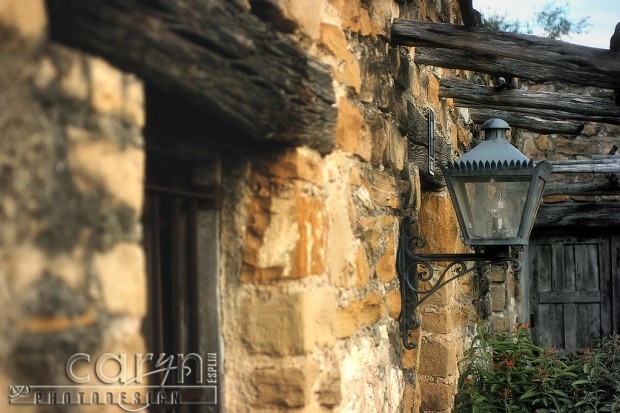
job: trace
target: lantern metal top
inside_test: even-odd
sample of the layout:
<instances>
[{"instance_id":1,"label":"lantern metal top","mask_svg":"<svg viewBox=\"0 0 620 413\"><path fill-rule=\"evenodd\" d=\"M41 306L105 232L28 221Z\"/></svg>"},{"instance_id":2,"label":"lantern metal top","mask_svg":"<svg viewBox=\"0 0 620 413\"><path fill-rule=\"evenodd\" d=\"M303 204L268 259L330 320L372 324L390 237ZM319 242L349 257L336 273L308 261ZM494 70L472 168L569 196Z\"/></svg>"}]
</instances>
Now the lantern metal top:
<instances>
[{"instance_id":1,"label":"lantern metal top","mask_svg":"<svg viewBox=\"0 0 620 413\"><path fill-rule=\"evenodd\" d=\"M488 162L498 164L528 164L530 160L516 148L506 141L506 132L511 127L504 121L497 118L487 120L480 128L485 131L485 136L486 140L482 142L455 162L464 168L467 163L484 165Z\"/></svg>"}]
</instances>

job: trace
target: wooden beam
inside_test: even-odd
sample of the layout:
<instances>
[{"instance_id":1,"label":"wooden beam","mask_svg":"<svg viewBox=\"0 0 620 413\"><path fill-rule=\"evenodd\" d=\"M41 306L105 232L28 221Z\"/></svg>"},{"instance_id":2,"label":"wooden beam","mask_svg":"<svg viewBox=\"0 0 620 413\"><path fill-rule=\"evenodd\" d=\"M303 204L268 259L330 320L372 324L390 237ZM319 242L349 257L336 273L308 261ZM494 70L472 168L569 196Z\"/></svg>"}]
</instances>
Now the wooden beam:
<instances>
[{"instance_id":1,"label":"wooden beam","mask_svg":"<svg viewBox=\"0 0 620 413\"><path fill-rule=\"evenodd\" d=\"M500 118L506 121L512 127L529 130L535 132L545 134L555 133L560 134L575 135L580 133L584 126L583 122L544 117L539 115L520 112L513 112L496 110L476 109L470 109L470 117L473 122L479 124L483 123L487 120L493 118Z\"/></svg>"},{"instance_id":2,"label":"wooden beam","mask_svg":"<svg viewBox=\"0 0 620 413\"><path fill-rule=\"evenodd\" d=\"M609 76L609 83L593 82L582 77L584 84L611 89L620 87L620 80L617 75L620 71L620 54L606 50L587 47L550 39L529 35L502 32L476 27L468 27L450 24L394 19L391 34L393 44L451 49L459 49L474 54L475 59L484 56L507 58L542 65L568 69L583 72L585 76L591 77L593 73ZM555 79L569 82L569 80Z\"/></svg>"},{"instance_id":3,"label":"wooden beam","mask_svg":"<svg viewBox=\"0 0 620 413\"><path fill-rule=\"evenodd\" d=\"M332 151L337 112L330 68L309 55L294 42L278 32L254 15L237 0L162 0L152 1L130 0L49 0L47 4L50 21L52 39L103 57L123 70L135 73L150 87L182 109L189 108L211 124L225 125L216 131L226 141L229 137L248 138L262 142L276 142L292 145L307 145L323 154Z\"/></svg>"},{"instance_id":4,"label":"wooden beam","mask_svg":"<svg viewBox=\"0 0 620 413\"><path fill-rule=\"evenodd\" d=\"M620 195L620 186L610 184L609 182L591 183L577 183L555 182L550 182L545 185L544 196L565 195L592 196L615 196Z\"/></svg>"},{"instance_id":5,"label":"wooden beam","mask_svg":"<svg viewBox=\"0 0 620 413\"><path fill-rule=\"evenodd\" d=\"M615 159L605 159L583 160L566 160L548 161L552 167L552 174L569 173L577 174L582 173L620 173L620 156Z\"/></svg>"},{"instance_id":6,"label":"wooden beam","mask_svg":"<svg viewBox=\"0 0 620 413\"><path fill-rule=\"evenodd\" d=\"M576 94L508 89L498 91L493 87L475 84L464 79L453 77L445 77L440 80L439 96L443 98L452 98L457 106L481 108L511 111L515 111L554 118L559 118L616 124L620 124L620 107L616 106L613 98L583 96Z\"/></svg>"},{"instance_id":7,"label":"wooden beam","mask_svg":"<svg viewBox=\"0 0 620 413\"><path fill-rule=\"evenodd\" d=\"M561 67L531 62L521 59L482 55L463 50L442 48L416 47L415 52L415 63L420 64L446 68L471 70L476 72L496 75L517 77L531 80L538 83L554 81L611 89L620 87L620 77L609 73L589 72L585 70L566 67Z\"/></svg>"},{"instance_id":8,"label":"wooden beam","mask_svg":"<svg viewBox=\"0 0 620 413\"><path fill-rule=\"evenodd\" d=\"M585 203L571 202L566 203L550 204L542 204L539 209L535 222L535 227L539 228L544 227L554 227L603 228L620 227L620 202L589 202Z\"/></svg>"}]
</instances>

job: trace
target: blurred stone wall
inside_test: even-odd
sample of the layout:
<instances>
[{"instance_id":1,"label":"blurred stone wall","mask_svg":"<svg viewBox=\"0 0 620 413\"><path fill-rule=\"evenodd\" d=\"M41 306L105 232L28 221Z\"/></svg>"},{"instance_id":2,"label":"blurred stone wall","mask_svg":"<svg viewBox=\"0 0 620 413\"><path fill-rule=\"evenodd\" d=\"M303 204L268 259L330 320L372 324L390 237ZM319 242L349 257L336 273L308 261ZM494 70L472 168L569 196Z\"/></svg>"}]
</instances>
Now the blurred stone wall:
<instances>
[{"instance_id":1,"label":"blurred stone wall","mask_svg":"<svg viewBox=\"0 0 620 413\"><path fill-rule=\"evenodd\" d=\"M142 83L135 77L119 72L104 61L46 42L46 19L43 2L36 0L13 1L3 0L0 4L0 304L0 363L1 411L29 412L35 406L8 406L8 385L69 385L64 362L74 353L83 352L93 355L103 352L132 354L145 352L140 323L146 311L146 282L139 219L142 207L144 156L141 129L144 119Z\"/></svg>"}]
</instances>

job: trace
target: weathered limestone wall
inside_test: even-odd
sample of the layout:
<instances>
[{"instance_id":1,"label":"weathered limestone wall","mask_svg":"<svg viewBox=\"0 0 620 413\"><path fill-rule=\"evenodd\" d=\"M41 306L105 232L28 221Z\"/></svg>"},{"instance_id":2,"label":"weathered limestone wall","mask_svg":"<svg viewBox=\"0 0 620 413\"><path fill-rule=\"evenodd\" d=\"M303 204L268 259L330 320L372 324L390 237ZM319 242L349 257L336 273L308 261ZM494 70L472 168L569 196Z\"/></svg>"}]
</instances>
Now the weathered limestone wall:
<instances>
[{"instance_id":1,"label":"weathered limestone wall","mask_svg":"<svg viewBox=\"0 0 620 413\"><path fill-rule=\"evenodd\" d=\"M426 2L311 0L300 2L272 0L249 3L274 6L268 18L332 68L339 112L336 134L337 149L325 158L306 148L279 150L246 158L231 156L222 160L224 185L229 191L222 215L223 224L222 279L225 403L230 411L298 411L387 412L449 412L458 375L457 363L475 318L472 312L470 282L457 282L440 293L424 307L419 351L403 351L397 321L400 311L400 294L395 265L399 218L408 212L419 216L420 227L435 252L463 252L451 203L445 191L422 193L418 168L407 159L408 104L424 114L429 105L436 112L436 136L456 151L471 141L470 132L450 100L437 98L440 70L414 66L412 50L390 47L388 39L391 20L396 17L451 22L461 19L455 1ZM414 195L405 201L396 189L409 171Z\"/></svg>"},{"instance_id":2,"label":"weathered limestone wall","mask_svg":"<svg viewBox=\"0 0 620 413\"><path fill-rule=\"evenodd\" d=\"M9 385L32 384L69 384L64 364L70 355L79 352L91 354L94 360L99 352L128 353L145 352L140 329L146 306L146 284L139 218L142 206L143 155L141 130L144 121L142 84L136 79L116 70L103 61L46 42L46 19L43 2L38 0L1 0L0 5L0 243L0 386L2 390L0 410L20 412L39 411L33 406L7 406Z\"/></svg>"},{"instance_id":3,"label":"weathered limestone wall","mask_svg":"<svg viewBox=\"0 0 620 413\"><path fill-rule=\"evenodd\" d=\"M453 152L466 148L472 137L451 101L437 99L440 69L415 67L411 50L389 46L389 28L394 17L453 22L461 19L454 0L395 1L391 0L248 0L248 6L270 11L261 15L332 67L338 108L337 149L325 158L308 148L259 150L250 156L224 155L221 159L225 204L221 214L221 282L224 404L227 411L449 412L458 372L457 362L473 326L473 284L465 279L442 290L421 309L423 324L415 351L403 351L398 326L400 295L395 266L399 219L405 214L415 214L433 252L462 252L452 205L445 191L424 192L418 167L408 159L409 109L424 113L429 105L435 112L437 137ZM0 387L22 383L65 383L64 366L67 356L76 352L145 353L140 326L145 313L147 294L139 218L142 207L144 156L141 128L145 122L141 82L102 61L46 41L44 8L39 0L0 0L0 86L3 111L0 115L0 219L0 303L5 310L0 318ZM405 199L399 191L401 180L408 181L413 194Z\"/></svg>"}]
</instances>

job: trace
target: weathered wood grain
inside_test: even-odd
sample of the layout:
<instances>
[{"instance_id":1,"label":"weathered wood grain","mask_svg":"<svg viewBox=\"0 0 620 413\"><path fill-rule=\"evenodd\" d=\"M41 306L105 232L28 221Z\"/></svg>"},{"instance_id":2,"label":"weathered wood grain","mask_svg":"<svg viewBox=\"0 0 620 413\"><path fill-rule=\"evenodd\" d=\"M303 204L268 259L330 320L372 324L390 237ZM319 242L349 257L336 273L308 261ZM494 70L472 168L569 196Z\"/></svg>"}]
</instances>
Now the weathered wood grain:
<instances>
[{"instance_id":1,"label":"weathered wood grain","mask_svg":"<svg viewBox=\"0 0 620 413\"><path fill-rule=\"evenodd\" d=\"M544 204L540 206L535 222L535 227L548 227L601 228L601 226L608 228L620 226L620 203L616 202L586 202L582 203L574 202L569 203L551 204Z\"/></svg>"},{"instance_id":2,"label":"weathered wood grain","mask_svg":"<svg viewBox=\"0 0 620 413\"><path fill-rule=\"evenodd\" d=\"M481 56L488 56L515 59L524 62L583 71L590 74L597 73L616 77L620 70L620 53L572 44L566 42L529 35L501 32L477 27L468 27L450 24L394 19L391 33L393 44L407 45L422 47L431 47L463 50L475 54L474 58ZM604 87L600 83L594 86Z\"/></svg>"},{"instance_id":3,"label":"weathered wood grain","mask_svg":"<svg viewBox=\"0 0 620 413\"><path fill-rule=\"evenodd\" d=\"M620 124L620 107L615 105L613 98L585 96L569 93L560 93L525 90L506 89L498 91L493 87L475 84L464 79L453 77L445 77L440 80L439 96L443 98L452 98L457 106L510 111L515 111L559 119L568 119L586 121L594 121L615 124Z\"/></svg>"},{"instance_id":4,"label":"weathered wood grain","mask_svg":"<svg viewBox=\"0 0 620 413\"><path fill-rule=\"evenodd\" d=\"M415 47L415 63L420 64L453 69L464 69L489 74L522 78L531 80L538 83L550 81L556 81L581 85L598 87L608 89L614 89L620 87L620 76L612 73L591 71L585 69L556 66L544 63L535 63L519 58L512 58L480 54L475 54L467 50L424 47Z\"/></svg>"},{"instance_id":5,"label":"weathered wood grain","mask_svg":"<svg viewBox=\"0 0 620 413\"><path fill-rule=\"evenodd\" d=\"M491 118L499 118L508 122L511 127L530 130L531 131L546 134L550 134L554 133L559 134L575 135L580 133L584 126L584 122L552 118L548 118L535 114L531 114L515 111L509 111L477 109L470 109L470 118L475 123L480 124Z\"/></svg>"},{"instance_id":6,"label":"weathered wood grain","mask_svg":"<svg viewBox=\"0 0 620 413\"><path fill-rule=\"evenodd\" d=\"M620 157L617 159L606 159L584 160L568 160L548 161L552 167L552 174L565 173L579 174L580 173L620 173Z\"/></svg>"},{"instance_id":7,"label":"weathered wood grain","mask_svg":"<svg viewBox=\"0 0 620 413\"><path fill-rule=\"evenodd\" d=\"M597 183L576 183L554 182L549 182L545 185L544 196L563 195L595 196L616 196L620 195L620 186L611 184L607 182Z\"/></svg>"},{"instance_id":8,"label":"weathered wood grain","mask_svg":"<svg viewBox=\"0 0 620 413\"><path fill-rule=\"evenodd\" d=\"M330 69L309 55L296 44L253 15L237 1L217 0L155 0L151 1L129 0L51 0L47 3L50 17L52 39L103 57L121 69L135 73L164 97L194 111L208 123L227 126L216 131L223 138L249 138L263 142L278 142L293 145L305 144L325 154L332 151L337 110L333 105L335 98Z\"/></svg>"}]
</instances>

